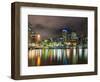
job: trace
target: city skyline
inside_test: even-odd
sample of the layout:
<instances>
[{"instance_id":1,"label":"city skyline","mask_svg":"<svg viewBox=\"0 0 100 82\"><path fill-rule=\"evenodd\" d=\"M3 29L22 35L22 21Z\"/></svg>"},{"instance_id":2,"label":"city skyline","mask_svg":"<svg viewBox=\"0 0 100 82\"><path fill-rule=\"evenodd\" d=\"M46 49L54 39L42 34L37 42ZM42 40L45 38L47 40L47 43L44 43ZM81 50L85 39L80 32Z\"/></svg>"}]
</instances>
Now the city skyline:
<instances>
[{"instance_id":1,"label":"city skyline","mask_svg":"<svg viewBox=\"0 0 100 82\"><path fill-rule=\"evenodd\" d=\"M29 15L28 18L28 66L39 66L56 65L63 65L80 64L87 64L88 62L88 53L87 42L88 44L87 35L87 18L81 17L70 17L52 16L45 16Z\"/></svg>"},{"instance_id":2,"label":"city skyline","mask_svg":"<svg viewBox=\"0 0 100 82\"><path fill-rule=\"evenodd\" d=\"M29 15L28 17L28 21L31 26L31 28L33 32L37 32L41 35L41 39L47 39L48 37L48 36L53 38L59 36L60 36L62 31L61 30L65 28L70 28L72 32L73 31L77 33L77 35L80 35L85 36L83 35L87 36L87 18L81 17L67 17L53 16L45 16L33 15ZM55 35L57 36L54 36Z\"/></svg>"}]
</instances>

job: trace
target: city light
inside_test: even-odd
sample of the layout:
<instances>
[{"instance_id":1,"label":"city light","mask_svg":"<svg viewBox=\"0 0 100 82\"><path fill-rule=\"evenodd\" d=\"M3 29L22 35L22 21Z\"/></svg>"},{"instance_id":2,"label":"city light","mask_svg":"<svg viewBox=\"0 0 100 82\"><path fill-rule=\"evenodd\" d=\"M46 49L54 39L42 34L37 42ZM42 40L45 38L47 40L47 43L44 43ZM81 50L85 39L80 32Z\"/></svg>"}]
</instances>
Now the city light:
<instances>
[{"instance_id":1,"label":"city light","mask_svg":"<svg viewBox=\"0 0 100 82\"><path fill-rule=\"evenodd\" d=\"M37 34L37 37L40 41L40 34Z\"/></svg>"},{"instance_id":2,"label":"city light","mask_svg":"<svg viewBox=\"0 0 100 82\"><path fill-rule=\"evenodd\" d=\"M60 36L58 37L53 38L51 37L43 40L41 37L43 36L38 32L34 33L36 32L32 32L32 34L30 34L32 38L29 44L29 48L28 59L29 57L28 62L29 60L28 65L31 66L38 66L53 65L62 65L77 64L86 64L87 62L87 55L88 55L87 51L88 53L87 48L87 40L83 38L87 38L86 37L82 37L81 40L78 40L79 37L78 37L76 32L70 32L72 31L68 32L65 28L64 30L61 30L62 32Z\"/></svg>"}]
</instances>

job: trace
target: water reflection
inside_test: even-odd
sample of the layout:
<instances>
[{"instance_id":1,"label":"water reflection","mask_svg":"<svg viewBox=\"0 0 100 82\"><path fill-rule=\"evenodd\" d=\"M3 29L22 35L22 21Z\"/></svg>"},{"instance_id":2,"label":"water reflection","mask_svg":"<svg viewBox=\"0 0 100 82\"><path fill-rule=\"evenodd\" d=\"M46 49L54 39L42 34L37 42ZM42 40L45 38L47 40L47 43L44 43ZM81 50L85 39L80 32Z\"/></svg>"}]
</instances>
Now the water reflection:
<instances>
[{"instance_id":1,"label":"water reflection","mask_svg":"<svg viewBox=\"0 0 100 82\"><path fill-rule=\"evenodd\" d=\"M73 47L74 48L60 49L51 49L47 48L39 49L34 49L30 48L28 52L28 65L31 66L37 66L52 65L66 65L70 64L68 65L73 64L86 64L87 62L87 58L88 52L87 48L81 49L83 48L79 48Z\"/></svg>"}]
</instances>

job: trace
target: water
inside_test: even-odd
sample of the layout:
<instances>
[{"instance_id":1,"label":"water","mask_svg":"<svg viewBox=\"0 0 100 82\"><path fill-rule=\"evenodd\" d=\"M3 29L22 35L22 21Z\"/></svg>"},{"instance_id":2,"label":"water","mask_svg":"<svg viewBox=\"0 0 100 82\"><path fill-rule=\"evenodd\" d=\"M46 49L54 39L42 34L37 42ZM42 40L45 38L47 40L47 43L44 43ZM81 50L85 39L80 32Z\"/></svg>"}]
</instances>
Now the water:
<instances>
[{"instance_id":1,"label":"water","mask_svg":"<svg viewBox=\"0 0 100 82\"><path fill-rule=\"evenodd\" d=\"M55 48L51 49L47 48L39 49L29 49L28 54L28 66L40 66L55 65L64 65L79 64L87 64L88 50L87 48L81 49L83 48L79 48L73 47L74 48L59 49L53 49Z\"/></svg>"}]
</instances>

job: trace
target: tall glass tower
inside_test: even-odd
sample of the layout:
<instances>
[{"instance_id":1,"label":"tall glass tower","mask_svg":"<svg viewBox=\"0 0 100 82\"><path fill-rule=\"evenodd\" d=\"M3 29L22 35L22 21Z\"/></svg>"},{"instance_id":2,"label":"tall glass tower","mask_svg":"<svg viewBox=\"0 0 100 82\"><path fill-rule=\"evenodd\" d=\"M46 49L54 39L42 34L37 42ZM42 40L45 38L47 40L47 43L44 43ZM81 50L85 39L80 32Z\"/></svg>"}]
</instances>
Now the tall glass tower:
<instances>
[{"instance_id":1,"label":"tall glass tower","mask_svg":"<svg viewBox=\"0 0 100 82\"><path fill-rule=\"evenodd\" d=\"M63 29L62 32L62 36L65 42L67 41L67 37L68 31L65 29Z\"/></svg>"}]
</instances>

